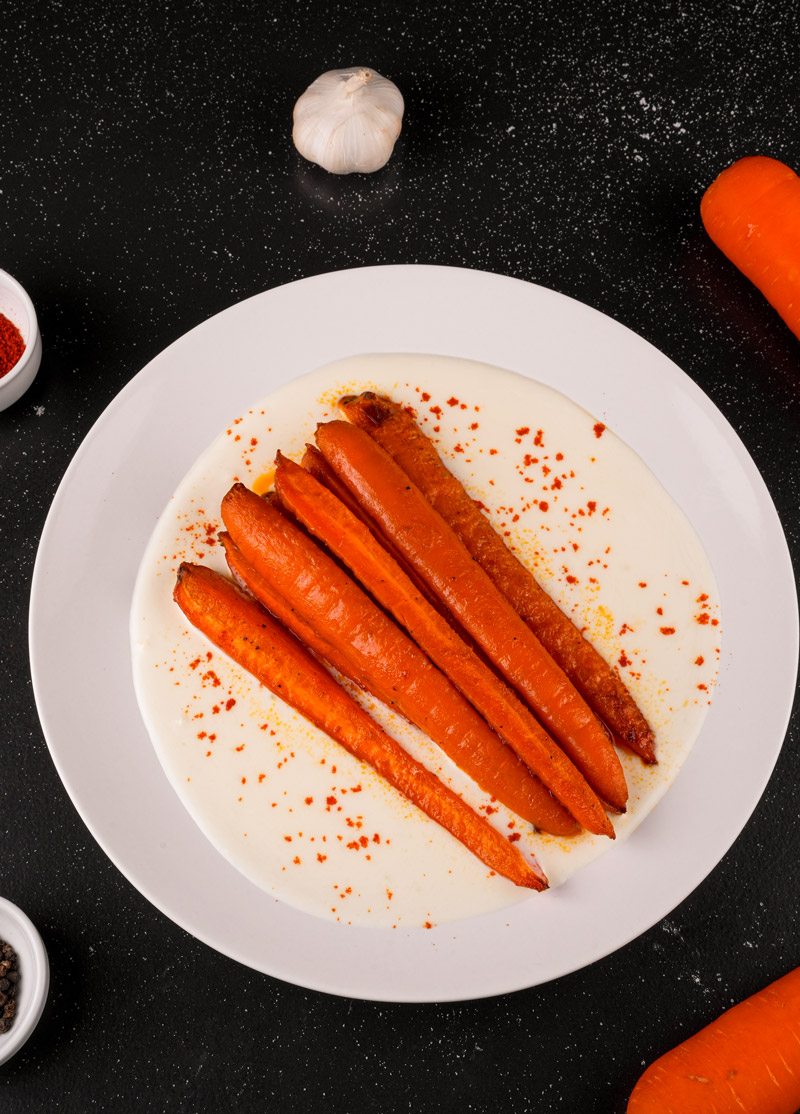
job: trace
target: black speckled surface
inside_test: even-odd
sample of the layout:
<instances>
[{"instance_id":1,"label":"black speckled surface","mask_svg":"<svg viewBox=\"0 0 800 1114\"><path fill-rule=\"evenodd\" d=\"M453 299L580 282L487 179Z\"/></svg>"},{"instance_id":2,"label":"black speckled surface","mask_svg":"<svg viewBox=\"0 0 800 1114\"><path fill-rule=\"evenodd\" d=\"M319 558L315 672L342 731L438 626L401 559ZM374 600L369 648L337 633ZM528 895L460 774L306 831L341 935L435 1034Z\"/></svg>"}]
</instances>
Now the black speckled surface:
<instances>
[{"instance_id":1,"label":"black speckled surface","mask_svg":"<svg viewBox=\"0 0 800 1114\"><path fill-rule=\"evenodd\" d=\"M776 3L535 2L370 4L265 2L9 3L4 4L0 80L0 265L23 281L39 311L46 358L33 389L0 417L1 631L0 892L24 907L43 933L52 963L52 990L44 1017L25 1049L0 1069L0 1109L11 1114L51 1111L520 1111L619 1114L643 1065L740 998L800 963L797 715L761 805L721 865L668 919L615 955L551 984L494 1000L439 1006L391 1006L329 998L250 972L185 935L134 890L90 838L57 777L42 735L29 680L26 635L29 584L40 532L60 478L92 423L129 379L163 347L208 316L247 296L303 276L358 265L423 262L497 271L550 286L604 311L650 340L701 385L737 430L767 481L797 560L800 522L800 345L760 297L707 240L698 218L699 195L725 165L745 153L771 154L800 168L800 8ZM389 167L370 179L336 180L302 162L290 144L290 108L307 83L326 68L368 63L397 82L408 102L404 130Z\"/></svg>"}]
</instances>

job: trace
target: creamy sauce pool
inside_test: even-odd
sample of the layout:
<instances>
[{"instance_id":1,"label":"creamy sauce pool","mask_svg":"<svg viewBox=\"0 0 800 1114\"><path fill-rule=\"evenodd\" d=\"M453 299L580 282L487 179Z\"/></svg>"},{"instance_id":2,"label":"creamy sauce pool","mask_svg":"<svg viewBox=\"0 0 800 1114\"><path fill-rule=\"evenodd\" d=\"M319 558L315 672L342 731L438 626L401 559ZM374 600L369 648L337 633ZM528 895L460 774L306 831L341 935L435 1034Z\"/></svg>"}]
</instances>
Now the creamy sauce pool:
<instances>
[{"instance_id":1,"label":"creamy sauce pool","mask_svg":"<svg viewBox=\"0 0 800 1114\"><path fill-rule=\"evenodd\" d=\"M269 487L277 449L298 460L319 421L335 418L340 395L373 389L411 406L451 467L546 588L622 675L655 731L659 764L652 768L622 753L631 798L626 815L613 818L618 841L632 833L672 783L700 730L717 676L721 636L717 590L705 553L690 524L640 458L596 418L556 391L506 370L459 359L413 355L369 355L340 360L289 384L234 419L189 471L156 525L140 569L130 616L134 679L141 712L166 775L199 827L235 868L276 897L316 915L345 923L385 927L430 925L471 917L521 900L552 901L552 895L530 895L497 876L372 772L269 693L190 627L171 598L177 567L185 559L228 571L217 539L221 499L236 479L262 492ZM375 701L358 695L385 728L543 866L554 888L616 843L586 834L569 840L540 835L473 785L427 738Z\"/></svg>"}]
</instances>

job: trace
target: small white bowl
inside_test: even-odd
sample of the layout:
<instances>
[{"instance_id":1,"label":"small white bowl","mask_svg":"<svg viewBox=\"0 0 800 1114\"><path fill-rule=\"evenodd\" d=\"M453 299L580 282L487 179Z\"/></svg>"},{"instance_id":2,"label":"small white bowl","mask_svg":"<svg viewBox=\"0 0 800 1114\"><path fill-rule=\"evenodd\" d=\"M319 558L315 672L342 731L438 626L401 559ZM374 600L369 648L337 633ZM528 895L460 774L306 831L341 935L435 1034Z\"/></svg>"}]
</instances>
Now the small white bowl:
<instances>
[{"instance_id":1,"label":"small white bowl","mask_svg":"<svg viewBox=\"0 0 800 1114\"><path fill-rule=\"evenodd\" d=\"M11 945L17 956L17 965L19 972L16 997L17 1003L15 1017L7 1032L0 1035L0 1065L11 1058L26 1042L40 1019L47 997L50 979L48 957L40 935L31 921L19 908L5 898L0 897L0 940Z\"/></svg>"},{"instance_id":2,"label":"small white bowl","mask_svg":"<svg viewBox=\"0 0 800 1114\"><path fill-rule=\"evenodd\" d=\"M20 359L8 373L0 378L0 411L17 401L33 382L39 369L42 353L41 338L36 314L32 301L24 289L11 275L0 269L0 310L19 330L25 345L25 349Z\"/></svg>"}]
</instances>

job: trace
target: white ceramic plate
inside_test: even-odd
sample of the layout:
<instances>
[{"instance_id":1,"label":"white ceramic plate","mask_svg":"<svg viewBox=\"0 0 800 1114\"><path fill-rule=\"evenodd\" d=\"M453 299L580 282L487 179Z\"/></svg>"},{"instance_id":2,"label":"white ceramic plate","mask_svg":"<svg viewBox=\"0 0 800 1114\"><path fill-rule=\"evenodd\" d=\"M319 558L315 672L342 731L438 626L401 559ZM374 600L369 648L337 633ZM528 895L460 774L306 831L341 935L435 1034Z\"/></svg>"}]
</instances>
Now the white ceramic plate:
<instances>
[{"instance_id":1,"label":"white ceramic plate","mask_svg":"<svg viewBox=\"0 0 800 1114\"><path fill-rule=\"evenodd\" d=\"M30 636L34 688L47 743L69 794L96 839L128 879L170 918L210 946L256 969L308 988L374 1000L429 1001L468 999L529 987L580 968L619 948L663 917L691 892L719 861L749 818L771 774L785 733L796 680L798 633L795 587L785 539L764 483L733 430L694 383L648 343L610 319L554 292L512 279L460 269L411 266L361 269L312 278L267 292L223 312L174 343L129 383L90 431L62 481L43 533L34 576ZM212 847L184 809L162 771L139 715L131 679L128 625L131 594L142 554L158 517L187 468L227 421L270 390L333 359L367 351L427 352L462 356L508 368L554 386L603 420L642 457L686 514L707 550L719 586L725 630L719 683L702 734L676 784L634 836L545 898L435 929L378 930L335 925L278 902L244 878Z\"/></svg>"}]
</instances>

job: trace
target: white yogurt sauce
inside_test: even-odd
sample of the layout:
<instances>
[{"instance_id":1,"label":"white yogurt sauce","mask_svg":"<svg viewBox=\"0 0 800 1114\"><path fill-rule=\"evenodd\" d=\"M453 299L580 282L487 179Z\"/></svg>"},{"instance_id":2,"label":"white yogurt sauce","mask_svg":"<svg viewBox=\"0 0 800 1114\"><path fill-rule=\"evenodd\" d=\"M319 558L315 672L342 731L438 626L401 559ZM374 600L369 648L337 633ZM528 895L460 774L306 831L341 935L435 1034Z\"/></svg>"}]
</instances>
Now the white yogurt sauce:
<instances>
[{"instance_id":1,"label":"white yogurt sauce","mask_svg":"<svg viewBox=\"0 0 800 1114\"><path fill-rule=\"evenodd\" d=\"M187 810L219 851L252 882L298 908L344 923L385 927L441 923L476 915L523 900L552 900L520 889L489 871L456 841L380 779L248 676L189 626L172 599L176 570L184 559L227 571L217 539L221 499L235 480L265 491L278 449L298 460L318 421L334 419L339 396L372 389L414 407L421 426L435 440L446 461L550 592L624 678L656 733L659 765L647 768L636 756L621 755L630 791L628 812L613 819L618 841L631 834L670 786L699 733L717 673L721 635L717 589L708 560L690 524L640 458L593 417L561 393L508 371L460 359L414 355L364 355L331 364L285 386L234 419L189 471L160 518L143 559L132 603L131 626L134 679L140 708L162 766ZM426 737L373 700L366 704L386 728L508 834L522 833L516 847L539 860L554 888L616 843L586 834L569 840L540 835L476 788Z\"/></svg>"}]
</instances>

